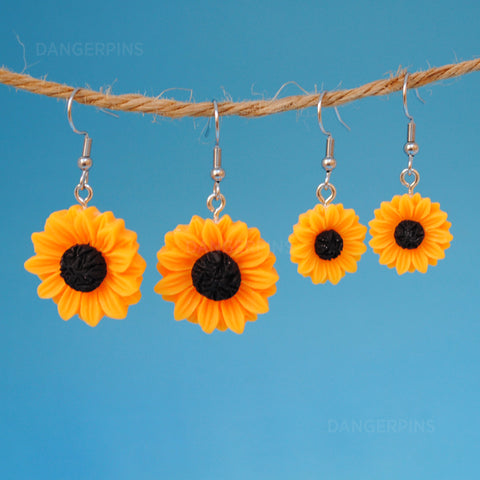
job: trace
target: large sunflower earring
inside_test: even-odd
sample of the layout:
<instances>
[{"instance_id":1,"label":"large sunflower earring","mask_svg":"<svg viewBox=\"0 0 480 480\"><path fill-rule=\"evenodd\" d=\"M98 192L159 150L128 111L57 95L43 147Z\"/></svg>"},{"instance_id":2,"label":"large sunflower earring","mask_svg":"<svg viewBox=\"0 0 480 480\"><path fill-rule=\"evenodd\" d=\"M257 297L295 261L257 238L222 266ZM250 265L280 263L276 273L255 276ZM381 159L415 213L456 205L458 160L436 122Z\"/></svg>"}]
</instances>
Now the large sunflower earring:
<instances>
[{"instance_id":1,"label":"large sunflower earring","mask_svg":"<svg viewBox=\"0 0 480 480\"><path fill-rule=\"evenodd\" d=\"M90 156L92 141L87 132L78 131L72 121L71 110L73 99L79 89L74 89L68 101L67 106L68 121L73 131L84 136L82 155L77 162L82 172L79 184L75 187L74 194L79 204L68 209L54 212L47 218L43 232L33 233L32 239L36 255L25 262L26 270L37 275L42 281L37 290L40 298L51 298L58 306L58 311L61 318L67 321L76 314L91 327L96 326L104 315L117 319L122 319L126 317L129 306L138 302L141 296L139 289L146 264L138 252L137 236L135 232L126 229L123 219L116 219L111 212L100 213L95 207L88 207L88 202L93 198L93 191L89 183L89 171L92 165Z\"/></svg>"},{"instance_id":2,"label":"large sunflower earring","mask_svg":"<svg viewBox=\"0 0 480 480\"><path fill-rule=\"evenodd\" d=\"M407 194L394 196L390 202L382 202L380 208L375 211L375 218L369 222L371 236L370 245L376 253L380 255L379 262L391 268L396 268L398 275L417 270L422 273L426 273L429 265L436 265L439 260L444 258L445 252L453 238L449 231L451 223L447 221L447 214L440 210L440 204L431 202L430 198L422 198L419 193L414 193L414 188L418 185L420 178L418 171L413 168L413 159L419 148L415 140L415 123L408 111L407 100L407 92L408 72L404 78L403 91L403 105L405 114L409 120L407 138L404 150L408 157L408 166L401 172L400 179L402 184L409 189Z\"/></svg>"},{"instance_id":3,"label":"large sunflower earring","mask_svg":"<svg viewBox=\"0 0 480 480\"><path fill-rule=\"evenodd\" d=\"M357 263L366 249L364 242L367 228L359 222L359 218L353 209L345 209L342 204L331 204L336 195L336 189L330 181L331 174L336 165L336 161L334 157L334 140L330 132L324 130L321 115L322 102L325 92L320 95L317 109L319 126L322 132L327 136L326 149L326 155L322 162L326 175L325 181L318 186L316 194L320 204L299 216L299 221L293 228L293 233L289 236L291 261L298 264L298 272L305 277L309 276L314 284L324 283L328 281L336 285L347 272L354 273L357 269ZM338 114L339 110L335 109L339 121L345 125ZM326 197L323 192L329 191L330 195Z\"/></svg>"},{"instance_id":4,"label":"large sunflower earring","mask_svg":"<svg viewBox=\"0 0 480 480\"><path fill-rule=\"evenodd\" d=\"M163 278L155 285L155 291L166 300L175 302L174 317L177 321L185 319L193 323L198 323L205 333L211 333L216 329L224 331L228 328L238 334L243 333L246 321L255 321L259 313L265 313L269 310L268 298L275 293L278 276L274 266L275 258L268 244L261 238L258 228L248 228L244 222L239 221L233 222L228 215L218 218L226 203L224 195L220 191L220 183L225 175L221 160L221 150L219 146L219 115L216 101L214 101L216 144L214 148L213 165L211 176L214 181L213 193L207 198L207 206L213 214L213 220L194 216L188 225L180 225L165 235L165 245L158 251L158 269ZM213 203L219 202L216 208Z\"/></svg>"}]
</instances>

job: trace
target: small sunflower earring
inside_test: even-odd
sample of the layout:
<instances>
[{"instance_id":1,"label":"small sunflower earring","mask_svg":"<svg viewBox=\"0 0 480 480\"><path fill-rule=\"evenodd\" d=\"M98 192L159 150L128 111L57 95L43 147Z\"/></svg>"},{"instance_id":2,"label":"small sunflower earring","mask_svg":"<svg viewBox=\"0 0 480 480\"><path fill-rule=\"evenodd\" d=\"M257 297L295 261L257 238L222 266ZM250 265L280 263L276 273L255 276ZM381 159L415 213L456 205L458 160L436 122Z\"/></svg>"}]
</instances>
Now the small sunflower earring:
<instances>
[{"instance_id":1,"label":"small sunflower earring","mask_svg":"<svg viewBox=\"0 0 480 480\"><path fill-rule=\"evenodd\" d=\"M451 223L447 221L447 214L440 210L440 204L431 202L430 198L422 198L419 193L414 193L414 188L418 185L420 178L418 171L413 168L413 159L419 148L415 140L415 123L408 111L407 100L407 94L408 72L404 78L403 91L403 105L405 114L409 120L407 138L404 150L408 157L408 166L401 172L400 179L402 184L409 189L407 194L394 196L390 202L382 202L380 208L375 211L375 218L369 222L371 236L370 245L376 253L380 255L379 262L391 268L396 268L398 274L417 271L426 273L429 265L435 266L439 260L444 258L445 252L453 238L449 231Z\"/></svg>"},{"instance_id":2,"label":"small sunflower earring","mask_svg":"<svg viewBox=\"0 0 480 480\"><path fill-rule=\"evenodd\" d=\"M25 262L26 271L38 275L41 281L37 291L40 298L51 298L58 306L58 311L61 318L67 321L76 314L86 323L92 327L96 326L104 315L117 319L122 319L126 317L129 306L138 302L141 296L140 287L146 264L138 252L137 236L135 232L126 229L123 219L116 219L111 212L100 213L95 207L88 207L88 202L93 198L93 190L89 183L89 171L92 165L90 156L92 141L87 132L77 130L72 120L71 109L75 94L80 89L74 89L68 101L67 106L68 121L73 131L84 136L82 155L77 162L82 172L79 184L75 187L74 195L79 204L64 210L53 212L46 221L43 232L33 233L32 239L36 255ZM80 192L87 192L83 197Z\"/></svg>"},{"instance_id":3,"label":"small sunflower earring","mask_svg":"<svg viewBox=\"0 0 480 480\"><path fill-rule=\"evenodd\" d=\"M175 320L187 319L190 323L198 323L205 333L211 333L216 329L223 331L229 329L240 335L244 330L246 321L255 321L258 314L265 313L269 310L268 298L276 292L277 273L274 267L275 258L268 244L261 238L258 228L248 228L244 222L239 221L233 222L228 215L218 218L226 203L224 195L220 191L220 183L225 175L222 165L219 141L219 116L217 102L214 101L216 143L213 154L213 168L210 173L214 183L213 193L207 198L207 206L213 214L213 220L194 215L188 225L180 225L165 235L165 244L157 254L158 262L157 267L163 278L155 285L155 292L161 295L164 300L175 302L174 315ZM219 203L217 207L213 206L214 201Z\"/></svg>"},{"instance_id":4,"label":"small sunflower earring","mask_svg":"<svg viewBox=\"0 0 480 480\"><path fill-rule=\"evenodd\" d=\"M314 284L324 283L328 281L336 285L347 272L352 273L357 270L357 263L366 249L364 242L367 228L359 222L359 218L353 209L345 209L342 204L331 204L336 195L336 189L330 181L331 174L336 165L334 157L334 140L330 132L325 131L321 116L322 100L326 92L322 92L317 106L319 129L327 136L326 155L322 161L322 165L326 172L326 180L317 187L316 194L320 204L299 216L299 221L293 228L293 233L289 236L291 261L298 264L297 272L306 277L310 277ZM323 193L330 190L330 194L326 199ZM345 126L338 113L335 109L339 121Z\"/></svg>"}]
</instances>

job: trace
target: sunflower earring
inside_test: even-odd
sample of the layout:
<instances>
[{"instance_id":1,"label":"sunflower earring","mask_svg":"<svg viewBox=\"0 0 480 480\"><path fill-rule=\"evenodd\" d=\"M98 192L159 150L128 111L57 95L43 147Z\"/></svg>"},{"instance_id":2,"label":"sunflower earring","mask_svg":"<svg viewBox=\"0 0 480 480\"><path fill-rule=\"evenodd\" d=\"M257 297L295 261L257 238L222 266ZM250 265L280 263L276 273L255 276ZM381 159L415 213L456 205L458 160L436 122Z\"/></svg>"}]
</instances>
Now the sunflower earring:
<instances>
[{"instance_id":1,"label":"sunflower earring","mask_svg":"<svg viewBox=\"0 0 480 480\"><path fill-rule=\"evenodd\" d=\"M223 331L229 329L240 335L244 330L246 321L253 321L257 319L257 315L269 311L268 298L276 292L277 273L274 267L275 258L268 244L261 238L258 228L248 228L244 222L239 221L233 222L228 215L218 218L226 203L224 195L220 191L220 183L225 175L222 165L219 141L219 116L217 102L214 101L216 143L213 154L213 168L210 173L214 183L213 193L207 198L207 206L213 214L213 219L204 219L194 215L188 225L180 225L165 235L165 245L158 251L158 269L163 278L155 285L155 292L161 295L164 300L175 302L174 315L175 320L187 320L193 323L198 323L204 332L211 333L216 329ZM216 208L213 203L219 202Z\"/></svg>"},{"instance_id":2,"label":"sunflower earring","mask_svg":"<svg viewBox=\"0 0 480 480\"><path fill-rule=\"evenodd\" d=\"M408 193L394 196L390 202L382 202L380 208L375 211L375 218L369 222L371 236L370 245L376 253L380 255L379 262L391 268L396 268L398 274L417 271L426 273L429 265L435 266L439 260L444 258L445 252L453 238L449 231L451 223L447 221L447 214L440 210L440 204L431 202L430 198L422 198L419 193L414 193L414 188L418 185L420 176L417 170L413 168L413 159L419 148L415 140L415 123L408 111L407 100L407 92L408 72L404 78L403 91L403 105L405 114L409 120L407 135L407 142L403 148L408 157L408 166L401 172L400 180L403 185L408 188Z\"/></svg>"},{"instance_id":3,"label":"sunflower earring","mask_svg":"<svg viewBox=\"0 0 480 480\"><path fill-rule=\"evenodd\" d=\"M73 131L84 136L82 155L77 162L82 172L79 184L75 187L74 194L79 204L64 210L53 212L46 221L44 232L33 233L32 239L36 255L25 262L26 270L37 275L42 281L37 290L40 298L51 298L58 306L58 311L61 318L67 321L76 314L86 323L92 327L96 326L104 315L117 319L122 319L126 317L129 306L138 302L141 296L139 289L146 266L145 262L138 252L137 236L135 232L126 229L123 219L116 219L111 212L100 213L95 207L88 207L88 202L93 198L93 190L89 183L89 171L92 165L90 156L92 141L87 132L77 130L72 120L71 109L74 97L79 89L74 89L68 101L67 106L68 121Z\"/></svg>"},{"instance_id":4,"label":"sunflower earring","mask_svg":"<svg viewBox=\"0 0 480 480\"><path fill-rule=\"evenodd\" d=\"M327 136L326 155L322 161L322 165L326 172L326 180L317 187L316 194L320 204L299 216L299 221L293 228L293 233L289 236L291 261L298 264L297 272L306 277L310 277L314 284L324 283L328 281L336 285L347 272L352 273L357 270L357 263L366 249L364 242L367 228L359 222L359 218L353 209L345 209L342 204L331 204L336 195L336 189L330 181L331 174L336 165L336 161L334 157L334 140L330 132L324 130L321 115L322 102L325 92L320 95L317 110L320 130ZM330 195L326 198L323 193L330 190ZM339 121L344 124L335 108Z\"/></svg>"}]
</instances>

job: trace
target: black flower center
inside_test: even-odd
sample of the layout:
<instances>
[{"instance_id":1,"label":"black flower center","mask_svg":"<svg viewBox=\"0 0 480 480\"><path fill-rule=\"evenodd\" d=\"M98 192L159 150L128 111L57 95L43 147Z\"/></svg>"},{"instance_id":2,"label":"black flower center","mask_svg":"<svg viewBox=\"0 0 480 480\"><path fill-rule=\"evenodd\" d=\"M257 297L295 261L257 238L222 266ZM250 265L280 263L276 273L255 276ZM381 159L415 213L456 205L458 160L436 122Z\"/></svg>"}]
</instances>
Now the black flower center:
<instances>
[{"instance_id":1,"label":"black flower center","mask_svg":"<svg viewBox=\"0 0 480 480\"><path fill-rule=\"evenodd\" d=\"M107 268L106 263L101 253L93 247L87 244L78 245L77 244L64 252L60 262L60 274L68 286L75 290L82 292L91 292L100 286L107 274Z\"/></svg>"},{"instance_id":2,"label":"black flower center","mask_svg":"<svg viewBox=\"0 0 480 480\"><path fill-rule=\"evenodd\" d=\"M237 293L241 283L241 276L239 268L236 262L227 254L219 250L206 253L196 261L192 269L191 274L193 285L198 292L209 299L217 301L229 299Z\"/></svg>"},{"instance_id":3,"label":"black flower center","mask_svg":"<svg viewBox=\"0 0 480 480\"><path fill-rule=\"evenodd\" d=\"M343 240L341 236L334 230L327 230L322 232L316 237L315 242L315 252L321 259L326 260L330 260L334 259L339 256L343 248Z\"/></svg>"},{"instance_id":4,"label":"black flower center","mask_svg":"<svg viewBox=\"0 0 480 480\"><path fill-rule=\"evenodd\" d=\"M421 224L418 222L410 220L404 220L399 223L395 229L394 236L396 243L401 247L405 249L414 249L418 247L423 241L425 236L425 232Z\"/></svg>"}]
</instances>

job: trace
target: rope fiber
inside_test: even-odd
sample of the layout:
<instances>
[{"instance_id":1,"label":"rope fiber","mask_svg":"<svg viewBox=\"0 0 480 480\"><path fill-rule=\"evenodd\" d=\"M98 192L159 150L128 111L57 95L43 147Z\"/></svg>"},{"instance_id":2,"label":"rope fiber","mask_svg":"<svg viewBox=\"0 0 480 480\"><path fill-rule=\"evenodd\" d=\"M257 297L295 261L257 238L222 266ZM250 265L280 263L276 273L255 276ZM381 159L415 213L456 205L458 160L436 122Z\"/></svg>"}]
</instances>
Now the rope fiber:
<instances>
[{"instance_id":1,"label":"rope fiber","mask_svg":"<svg viewBox=\"0 0 480 480\"><path fill-rule=\"evenodd\" d=\"M153 114L170 118L193 117L209 117L214 115L213 102L187 102L161 98L150 97L139 94L126 94L118 95L81 88L75 96L75 102L109 110ZM316 106L320 97L319 93L298 95L268 100L249 100L238 102L228 101L218 102L218 111L221 116L259 117ZM331 107L343 105L367 97L385 95L401 90L403 86L406 70L399 70L398 74L387 79L380 79L355 88L326 92L322 101L322 106ZM13 72L3 67L0 70L0 83L33 93L67 100L75 89L71 86L36 78L26 74ZM480 58L419 71L409 75L408 84L409 89L423 87L428 84L465 75L480 70Z\"/></svg>"}]
</instances>

